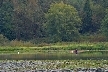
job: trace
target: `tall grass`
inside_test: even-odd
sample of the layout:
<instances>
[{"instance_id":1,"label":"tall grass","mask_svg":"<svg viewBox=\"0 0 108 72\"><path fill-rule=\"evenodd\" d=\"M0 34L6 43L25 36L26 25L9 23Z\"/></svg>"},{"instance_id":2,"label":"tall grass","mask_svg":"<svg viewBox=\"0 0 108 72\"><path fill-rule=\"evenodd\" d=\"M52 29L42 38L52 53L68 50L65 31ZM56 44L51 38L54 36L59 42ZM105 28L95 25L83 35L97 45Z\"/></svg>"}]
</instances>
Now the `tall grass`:
<instances>
[{"instance_id":1,"label":"tall grass","mask_svg":"<svg viewBox=\"0 0 108 72\"><path fill-rule=\"evenodd\" d=\"M36 45L34 44L29 41L23 41L19 40L21 41L16 40L12 40L11 42L10 40L10 46L15 47L31 47Z\"/></svg>"},{"instance_id":2,"label":"tall grass","mask_svg":"<svg viewBox=\"0 0 108 72\"><path fill-rule=\"evenodd\" d=\"M68 42L64 43L59 43L55 44L57 43L50 45L52 46L44 46L39 49L46 50L72 50L76 49L81 50L108 50L108 42L93 42L95 43L87 42L80 42L82 43L74 42L66 43Z\"/></svg>"},{"instance_id":3,"label":"tall grass","mask_svg":"<svg viewBox=\"0 0 108 72\"><path fill-rule=\"evenodd\" d=\"M84 43L80 42L82 43L74 42L66 43L68 42L64 43L47 44L33 45L32 44L28 42L29 43L20 43L15 41L17 43L13 43L14 42L13 40L12 44L11 46L3 46L5 47L1 46L0 49L0 51L13 51L20 50L24 51L29 50L27 51L40 50L76 50L74 49L83 50L108 50L108 42L96 42L92 43L88 42L89 43L85 42Z\"/></svg>"},{"instance_id":4,"label":"tall grass","mask_svg":"<svg viewBox=\"0 0 108 72\"><path fill-rule=\"evenodd\" d=\"M79 41L75 42L63 42L51 43L47 43L47 39L43 38L44 39L37 39L32 41L32 40L29 41L15 40L10 41L6 39L3 35L0 35L0 47L1 51L5 50L3 51L9 51L18 50L18 48L21 49L22 47L23 51L25 50L29 50L27 49L32 50L72 50L76 49L81 50L108 50L108 42L103 42L101 41L105 39L105 37L96 35L94 36L82 36L82 37ZM100 41L97 41L98 40Z\"/></svg>"}]
</instances>

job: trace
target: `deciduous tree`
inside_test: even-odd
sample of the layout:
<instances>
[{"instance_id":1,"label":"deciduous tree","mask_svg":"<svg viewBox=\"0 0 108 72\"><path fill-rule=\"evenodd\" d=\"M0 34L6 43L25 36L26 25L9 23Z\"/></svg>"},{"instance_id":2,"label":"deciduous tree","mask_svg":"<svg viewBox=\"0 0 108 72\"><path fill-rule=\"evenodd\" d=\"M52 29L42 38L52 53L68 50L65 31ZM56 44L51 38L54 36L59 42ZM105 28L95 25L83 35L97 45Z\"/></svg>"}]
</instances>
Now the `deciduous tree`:
<instances>
[{"instance_id":1,"label":"deciduous tree","mask_svg":"<svg viewBox=\"0 0 108 72\"><path fill-rule=\"evenodd\" d=\"M79 29L81 28L79 28L81 24L81 19L79 18L77 10L72 6L65 4L62 2L60 3L55 3L51 4L50 8L46 14L45 15L47 21L44 26L45 26L46 30L46 31L48 34L48 35L51 39L51 40L56 42L59 41L71 41L78 37L79 35Z\"/></svg>"}]
</instances>

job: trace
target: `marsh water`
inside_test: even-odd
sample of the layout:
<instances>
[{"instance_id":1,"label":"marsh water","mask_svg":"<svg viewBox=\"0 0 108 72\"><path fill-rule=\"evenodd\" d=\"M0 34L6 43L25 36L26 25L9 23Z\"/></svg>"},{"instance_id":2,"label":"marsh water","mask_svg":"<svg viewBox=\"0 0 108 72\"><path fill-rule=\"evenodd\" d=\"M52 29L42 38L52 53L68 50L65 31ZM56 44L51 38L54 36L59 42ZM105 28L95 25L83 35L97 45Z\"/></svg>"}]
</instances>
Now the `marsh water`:
<instances>
[{"instance_id":1,"label":"marsh water","mask_svg":"<svg viewBox=\"0 0 108 72\"><path fill-rule=\"evenodd\" d=\"M13 60L74 60L78 59L79 61L79 59L86 60L91 59L92 60L96 60L103 59L108 60L108 51L78 51L78 54L75 54L74 51L64 50L58 51L60 50L43 50L41 51L37 51L37 52L32 54L31 52L30 54L28 53L24 54L19 52L17 55L17 53L15 54L0 54L0 60L6 60L4 59Z\"/></svg>"}]
</instances>

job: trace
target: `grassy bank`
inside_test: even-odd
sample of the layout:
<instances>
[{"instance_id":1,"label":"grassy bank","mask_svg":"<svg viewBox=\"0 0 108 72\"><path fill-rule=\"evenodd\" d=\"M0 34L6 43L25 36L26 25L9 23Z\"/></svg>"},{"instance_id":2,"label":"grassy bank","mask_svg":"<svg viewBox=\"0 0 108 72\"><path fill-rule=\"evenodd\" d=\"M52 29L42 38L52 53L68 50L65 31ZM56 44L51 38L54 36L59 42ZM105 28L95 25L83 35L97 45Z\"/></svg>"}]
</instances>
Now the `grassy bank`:
<instances>
[{"instance_id":1,"label":"grassy bank","mask_svg":"<svg viewBox=\"0 0 108 72\"><path fill-rule=\"evenodd\" d=\"M44 43L36 45L31 47L32 46L0 46L0 51L28 51L32 50L30 51L35 50L72 50L76 49L81 50L108 50L108 42L96 42L92 43L88 42L82 42L84 43L80 42L82 43L74 42L67 42L63 43L58 43L48 44Z\"/></svg>"}]
</instances>

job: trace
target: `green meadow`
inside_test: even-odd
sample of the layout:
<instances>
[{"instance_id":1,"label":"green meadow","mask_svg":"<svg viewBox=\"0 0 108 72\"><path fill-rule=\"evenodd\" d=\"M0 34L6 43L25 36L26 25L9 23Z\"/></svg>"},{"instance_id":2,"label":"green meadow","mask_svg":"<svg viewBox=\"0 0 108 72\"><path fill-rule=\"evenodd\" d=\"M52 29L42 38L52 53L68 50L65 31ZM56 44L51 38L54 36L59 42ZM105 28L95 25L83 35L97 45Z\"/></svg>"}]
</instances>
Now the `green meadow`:
<instances>
[{"instance_id":1,"label":"green meadow","mask_svg":"<svg viewBox=\"0 0 108 72\"><path fill-rule=\"evenodd\" d=\"M67 42L69 43L62 42L64 43L59 43L45 44L41 43L43 44L38 44L34 46L27 46L29 47L21 46L1 46L0 49L0 58L3 59L25 59L23 60L27 59L31 60L29 59L37 60L35 59L40 60L45 60L43 59L48 60L46 59L54 60L58 59L59 60L66 60L71 59L69 60L76 59L87 59L85 60L90 59L107 59L108 57L108 42L95 42L97 43L93 42L95 43L86 42L82 43L81 41L81 43L75 42ZM78 49L78 53L77 56L74 52L75 49Z\"/></svg>"}]
</instances>

